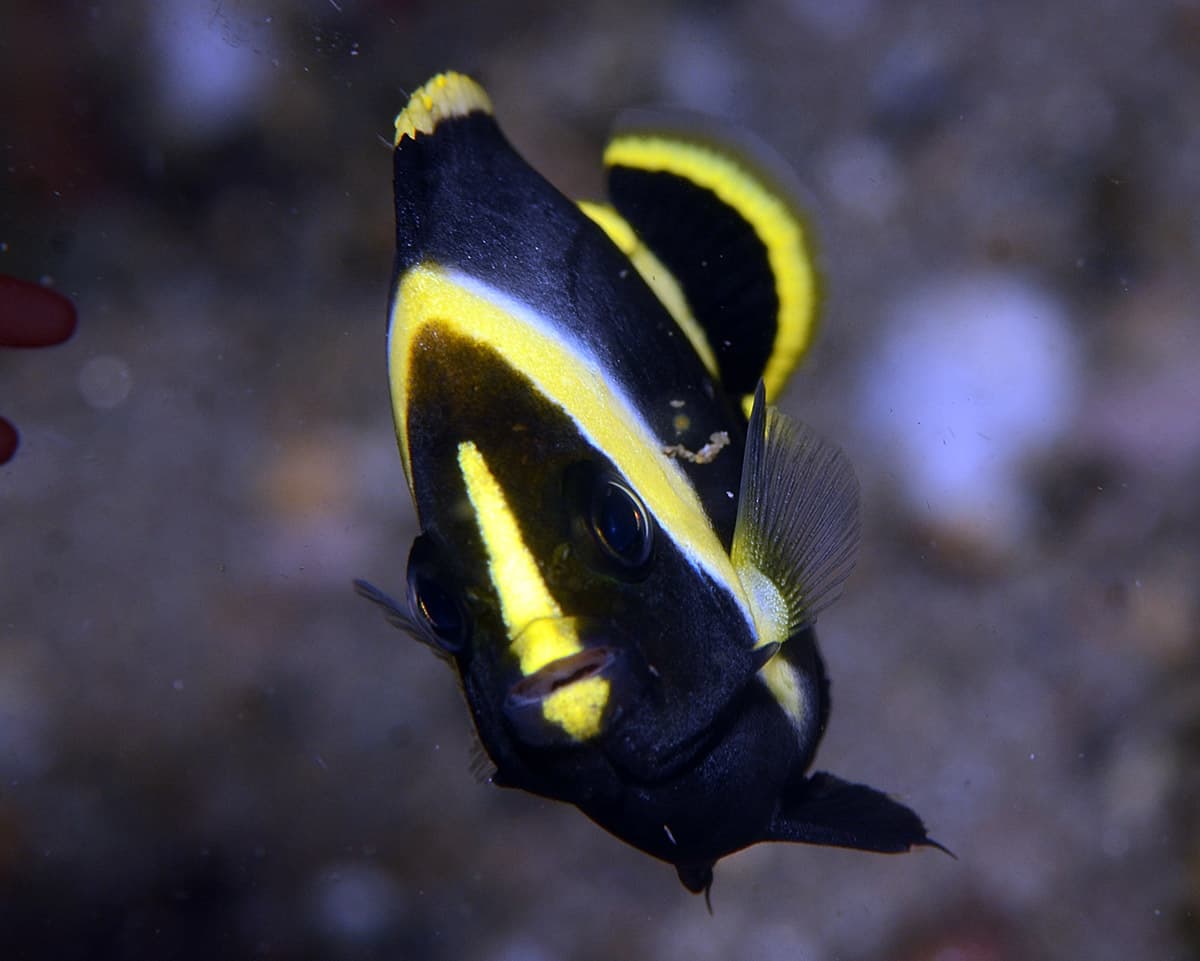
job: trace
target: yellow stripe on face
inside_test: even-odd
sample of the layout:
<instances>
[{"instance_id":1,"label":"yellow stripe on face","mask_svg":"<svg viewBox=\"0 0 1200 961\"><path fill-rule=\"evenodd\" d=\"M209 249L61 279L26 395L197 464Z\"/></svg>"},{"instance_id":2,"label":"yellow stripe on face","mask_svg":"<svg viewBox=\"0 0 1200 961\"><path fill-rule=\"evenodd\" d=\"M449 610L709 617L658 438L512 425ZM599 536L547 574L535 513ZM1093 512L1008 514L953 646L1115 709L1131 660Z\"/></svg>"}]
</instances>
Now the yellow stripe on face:
<instances>
[{"instance_id":1,"label":"yellow stripe on face","mask_svg":"<svg viewBox=\"0 0 1200 961\"><path fill-rule=\"evenodd\" d=\"M671 272L638 237L629 223L610 205L581 201L577 205L594 222L603 229L608 237L630 260L641 276L680 327L712 376L719 377L719 368L706 335L694 317L682 289Z\"/></svg>"},{"instance_id":2,"label":"yellow stripe on face","mask_svg":"<svg viewBox=\"0 0 1200 961\"><path fill-rule=\"evenodd\" d=\"M625 396L614 389L611 378L601 366L559 335L552 322L476 279L428 264L414 267L401 277L394 301L389 340L389 374L400 449L411 484L412 469L407 432L407 382L411 354L420 334L428 329L434 338L440 329L482 343L531 380L538 392L565 411L592 446L606 454L637 492L665 534L677 543L690 563L727 588L739 604L749 630L755 625L740 581L687 476L676 462L662 454L659 440Z\"/></svg>"},{"instance_id":3,"label":"yellow stripe on face","mask_svg":"<svg viewBox=\"0 0 1200 961\"><path fill-rule=\"evenodd\" d=\"M474 443L469 441L458 444L458 462L489 559L489 571L493 583L501 587L500 596L502 615L511 637L516 637L524 632L525 641L513 643L524 674L530 674L551 661L582 650L572 628L562 622L562 612L546 587L536 561L527 548L503 491ZM548 626L537 630L532 629L535 621Z\"/></svg>"},{"instance_id":4,"label":"yellow stripe on face","mask_svg":"<svg viewBox=\"0 0 1200 961\"><path fill-rule=\"evenodd\" d=\"M812 337L816 298L816 280L807 251L802 226L793 211L727 155L695 143L652 136L630 136L614 138L604 153L605 166L624 166L652 172L659 171L680 176L713 193L747 220L766 247L779 303L778 325L772 351L763 375L768 401L777 395Z\"/></svg>"},{"instance_id":5,"label":"yellow stripe on face","mask_svg":"<svg viewBox=\"0 0 1200 961\"><path fill-rule=\"evenodd\" d=\"M501 487L474 443L467 441L458 445L458 463L488 557L489 574L500 600L502 617L522 674L528 676L556 660L583 651L572 619L566 618L546 586L537 563L524 542L518 525ZM600 732L602 715L608 699L609 681L595 675L557 689L543 701L543 715L576 740L584 740Z\"/></svg>"},{"instance_id":6,"label":"yellow stripe on face","mask_svg":"<svg viewBox=\"0 0 1200 961\"><path fill-rule=\"evenodd\" d=\"M417 134L432 134L438 122L474 112L492 113L492 105L486 91L473 80L465 75L453 72L448 72L437 75L417 90L410 98L408 103L395 120L395 146L406 137L414 139Z\"/></svg>"}]
</instances>

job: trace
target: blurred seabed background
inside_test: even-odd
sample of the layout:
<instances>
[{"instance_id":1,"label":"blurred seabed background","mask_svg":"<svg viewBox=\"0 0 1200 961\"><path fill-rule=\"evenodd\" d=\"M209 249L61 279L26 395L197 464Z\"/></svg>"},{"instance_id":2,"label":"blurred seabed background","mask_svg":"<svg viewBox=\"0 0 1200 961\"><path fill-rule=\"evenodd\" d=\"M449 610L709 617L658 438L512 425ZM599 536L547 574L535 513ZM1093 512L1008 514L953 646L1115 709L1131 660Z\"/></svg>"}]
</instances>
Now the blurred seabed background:
<instances>
[{"instance_id":1,"label":"blurred seabed background","mask_svg":"<svg viewBox=\"0 0 1200 961\"><path fill-rule=\"evenodd\" d=\"M79 303L80 332L63 348L0 355L0 409L24 431L21 451L0 473L0 949L6 958L874 959L979 961L1200 958L1200 637L1200 5L1182 0L976 3L793 0L470 4L453 0L14 2L0 8L0 272L43 280ZM482 79L514 144L567 194L598 195L604 132L622 107L672 103L734 119L779 148L809 189L829 295L820 336L783 405L845 445L864 484L866 541L845 598L821 622L835 705L819 766L886 788L917 809L958 861L929 850L895 858L793 846L758 846L719 865L712 919L667 868L618 843L570 808L479 784L470 774L472 732L449 672L351 593L355 575L399 591L414 522L393 440L384 369L385 308L391 259L390 122L415 85L450 66Z\"/></svg>"}]
</instances>

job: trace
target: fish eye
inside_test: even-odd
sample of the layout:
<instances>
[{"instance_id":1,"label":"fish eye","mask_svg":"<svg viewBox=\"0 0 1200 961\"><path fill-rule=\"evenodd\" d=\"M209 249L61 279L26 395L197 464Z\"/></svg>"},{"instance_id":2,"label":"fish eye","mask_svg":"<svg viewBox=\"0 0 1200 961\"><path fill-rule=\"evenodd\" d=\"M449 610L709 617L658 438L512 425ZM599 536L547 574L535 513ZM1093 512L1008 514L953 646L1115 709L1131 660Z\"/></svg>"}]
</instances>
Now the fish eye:
<instances>
[{"instance_id":1,"label":"fish eye","mask_svg":"<svg viewBox=\"0 0 1200 961\"><path fill-rule=\"evenodd\" d=\"M600 475L591 500L590 521L591 529L599 545L610 557L629 568L639 568L649 559L653 542L653 527L651 517L639 497L622 481L611 475Z\"/></svg>"},{"instance_id":2,"label":"fish eye","mask_svg":"<svg viewBox=\"0 0 1200 961\"><path fill-rule=\"evenodd\" d=\"M409 605L413 618L436 646L450 653L457 653L463 649L468 635L468 619L461 603L455 594L437 577L432 558L433 547L423 535L417 539L410 554L407 578Z\"/></svg>"},{"instance_id":3,"label":"fish eye","mask_svg":"<svg viewBox=\"0 0 1200 961\"><path fill-rule=\"evenodd\" d=\"M409 591L413 611L420 616L422 622L442 640L447 642L454 641L464 633L465 621L457 604L450 594L435 580L424 576L419 572L414 572L409 579Z\"/></svg>"}]
</instances>

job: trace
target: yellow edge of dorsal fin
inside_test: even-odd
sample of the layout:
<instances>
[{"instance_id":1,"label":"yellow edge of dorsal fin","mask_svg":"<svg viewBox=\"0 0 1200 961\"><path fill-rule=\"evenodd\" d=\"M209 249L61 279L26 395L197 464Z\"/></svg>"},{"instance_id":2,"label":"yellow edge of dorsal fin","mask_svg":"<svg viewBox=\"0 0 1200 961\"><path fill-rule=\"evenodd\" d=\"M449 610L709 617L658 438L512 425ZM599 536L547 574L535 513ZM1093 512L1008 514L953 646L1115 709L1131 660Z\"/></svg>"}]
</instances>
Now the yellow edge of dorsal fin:
<instances>
[{"instance_id":1,"label":"yellow edge of dorsal fin","mask_svg":"<svg viewBox=\"0 0 1200 961\"><path fill-rule=\"evenodd\" d=\"M492 113L492 104L486 91L470 77L456 72L444 72L435 76L413 93L407 105L396 118L394 144L398 146L405 137L415 139L417 134L432 134L439 122L456 117L465 116L473 112Z\"/></svg>"},{"instance_id":2,"label":"yellow edge of dorsal fin","mask_svg":"<svg viewBox=\"0 0 1200 961\"><path fill-rule=\"evenodd\" d=\"M685 294L673 274L638 237L633 228L612 205L581 200L577 202L579 207L592 221L598 225L629 260L652 291L678 324L711 375L719 379L719 368L706 334L693 315Z\"/></svg>"}]
</instances>

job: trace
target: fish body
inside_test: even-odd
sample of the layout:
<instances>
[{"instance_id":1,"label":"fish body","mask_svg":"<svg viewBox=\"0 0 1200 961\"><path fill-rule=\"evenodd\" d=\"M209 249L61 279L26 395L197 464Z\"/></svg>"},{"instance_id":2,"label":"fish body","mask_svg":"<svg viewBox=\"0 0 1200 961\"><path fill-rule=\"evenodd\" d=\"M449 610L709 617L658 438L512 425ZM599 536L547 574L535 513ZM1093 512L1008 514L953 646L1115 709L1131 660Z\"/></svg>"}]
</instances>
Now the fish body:
<instances>
[{"instance_id":1,"label":"fish body","mask_svg":"<svg viewBox=\"0 0 1200 961\"><path fill-rule=\"evenodd\" d=\"M836 596L851 566L858 533L856 481L842 452L770 405L811 340L818 290L805 225L769 162L720 144L710 130L639 119L617 133L605 153L611 204L574 204L517 155L498 127L486 91L462 74L446 73L421 86L398 117L394 156L397 244L388 338L390 384L399 449L421 529L409 557L406 597L400 602L361 582L359 589L454 666L497 783L574 804L614 835L675 867L689 890L708 891L717 859L761 840L792 840L894 852L931 842L916 814L874 789L808 771L829 715L828 685L813 631L815 616Z\"/></svg>"}]
</instances>

